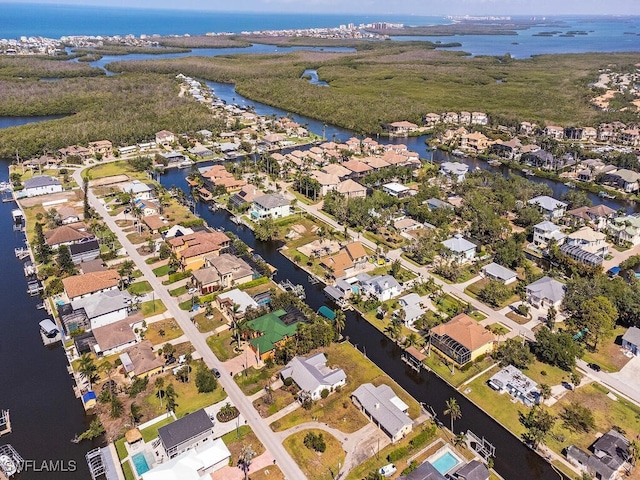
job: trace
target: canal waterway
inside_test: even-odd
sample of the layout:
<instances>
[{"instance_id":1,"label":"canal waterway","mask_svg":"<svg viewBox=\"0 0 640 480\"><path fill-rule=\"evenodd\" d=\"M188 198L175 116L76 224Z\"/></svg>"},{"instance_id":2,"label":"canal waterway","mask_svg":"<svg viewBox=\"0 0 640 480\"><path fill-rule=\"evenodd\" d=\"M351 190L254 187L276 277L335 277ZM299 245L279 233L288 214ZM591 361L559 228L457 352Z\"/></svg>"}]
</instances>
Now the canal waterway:
<instances>
[{"instance_id":1,"label":"canal waterway","mask_svg":"<svg viewBox=\"0 0 640 480\"><path fill-rule=\"evenodd\" d=\"M0 116L0 129L23 125L33 123L35 123L63 118L65 115L56 115L54 116L18 116L14 117L8 116Z\"/></svg>"},{"instance_id":2,"label":"canal waterway","mask_svg":"<svg viewBox=\"0 0 640 480\"><path fill-rule=\"evenodd\" d=\"M18 476L19 480L86 480L90 475L83 455L92 448L92 442L72 443L70 439L86 430L91 419L85 415L81 402L74 396L72 378L66 370L67 363L62 346L44 347L39 332L39 322L46 317L45 311L36 309L36 305L42 301L39 297L29 297L23 270L23 263L14 257L13 248L25 246L25 235L21 232L14 232L11 211L16 207L15 203L0 203L0 243L2 250L0 257L0 302L4 313L0 313L0 408L10 410L13 432L0 438L0 444L10 443L29 464L29 469ZM1 160L0 165L0 181L7 181L9 161ZM43 462L51 466L43 470Z\"/></svg>"}]
</instances>

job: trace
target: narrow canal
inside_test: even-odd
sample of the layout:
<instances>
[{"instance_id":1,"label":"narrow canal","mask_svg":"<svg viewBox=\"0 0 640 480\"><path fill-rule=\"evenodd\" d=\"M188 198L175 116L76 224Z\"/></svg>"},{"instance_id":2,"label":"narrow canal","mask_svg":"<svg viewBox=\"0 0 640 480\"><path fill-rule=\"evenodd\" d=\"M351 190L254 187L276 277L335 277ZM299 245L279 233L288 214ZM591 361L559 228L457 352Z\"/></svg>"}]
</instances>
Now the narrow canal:
<instances>
[{"instance_id":1,"label":"narrow canal","mask_svg":"<svg viewBox=\"0 0 640 480\"><path fill-rule=\"evenodd\" d=\"M433 374L425 371L418 374L401 361L401 349L355 312L348 310L346 327L344 333L354 345L418 400L432 406L439 417L444 419L445 401L454 396L461 407L463 417L455 423L456 431L465 431L469 429L478 435L483 436L496 447L495 469L507 480L535 480L564 478L557 473L539 456L524 446L518 439L442 380ZM266 260L278 269L276 281L288 279L305 287L306 303L315 310L326 303L321 284L313 285L308 282L308 274L296 266L278 251L280 244L276 242L263 242L256 239L249 228L238 226L230 220L230 216L227 211L210 212L203 203L196 206L197 212L210 226L233 232ZM188 171L173 169L161 177L161 183L168 188L173 185L177 186L190 193L185 178Z\"/></svg>"}]
</instances>

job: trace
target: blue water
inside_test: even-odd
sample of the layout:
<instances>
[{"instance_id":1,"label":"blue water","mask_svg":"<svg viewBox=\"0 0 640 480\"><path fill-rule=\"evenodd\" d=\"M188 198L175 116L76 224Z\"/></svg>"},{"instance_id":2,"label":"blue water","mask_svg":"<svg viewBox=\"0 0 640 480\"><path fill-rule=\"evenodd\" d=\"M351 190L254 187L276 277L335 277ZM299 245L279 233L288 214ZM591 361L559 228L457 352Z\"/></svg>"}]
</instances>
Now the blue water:
<instances>
[{"instance_id":1,"label":"blue water","mask_svg":"<svg viewBox=\"0 0 640 480\"><path fill-rule=\"evenodd\" d=\"M150 468L145 457L143 453L138 453L134 455L133 454L132 459L133 463L138 474L140 476L149 471Z\"/></svg>"},{"instance_id":2,"label":"blue water","mask_svg":"<svg viewBox=\"0 0 640 480\"><path fill-rule=\"evenodd\" d=\"M448 451L444 453L444 454L434 461L429 462L443 475L448 472L459 463L456 457Z\"/></svg>"},{"instance_id":3,"label":"blue water","mask_svg":"<svg viewBox=\"0 0 640 480\"><path fill-rule=\"evenodd\" d=\"M4 117L0 116L0 129L5 128L22 125L30 123L35 123L43 121L53 120L64 117L64 115L58 115L54 116L46 116L24 117Z\"/></svg>"},{"instance_id":4,"label":"blue water","mask_svg":"<svg viewBox=\"0 0 640 480\"><path fill-rule=\"evenodd\" d=\"M373 14L369 15L335 14L239 13L186 10L162 10L68 5L0 3L0 38L18 38L23 35L56 38L67 35L118 35L132 34L136 35L201 34L209 32L234 32L305 28L336 27L342 24L352 23L356 24L383 21L416 25L450 23L442 17L425 17L421 16Z\"/></svg>"}]
</instances>

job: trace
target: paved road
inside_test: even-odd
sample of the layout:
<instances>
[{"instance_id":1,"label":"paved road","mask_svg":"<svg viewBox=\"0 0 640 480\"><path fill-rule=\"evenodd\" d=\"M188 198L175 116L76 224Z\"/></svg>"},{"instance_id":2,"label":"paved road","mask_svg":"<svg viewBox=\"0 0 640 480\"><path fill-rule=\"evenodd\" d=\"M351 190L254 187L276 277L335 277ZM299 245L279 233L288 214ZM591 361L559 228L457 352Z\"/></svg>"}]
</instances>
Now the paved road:
<instances>
[{"instance_id":1,"label":"paved road","mask_svg":"<svg viewBox=\"0 0 640 480\"><path fill-rule=\"evenodd\" d=\"M91 205L115 234L123 247L155 291L156 298L162 300L169 312L177 322L195 349L210 368L218 368L222 374L219 382L225 389L231 401L239 410L260 441L276 460L285 477L292 480L304 479L305 475L281 444L279 439L271 430L255 409L250 401L243 393L224 368L223 363L218 360L206 343L206 336L200 333L191 321L188 313L180 309L175 299L169 295L167 288L163 286L143 257L136 251L136 247L128 240L120 228L116 225L115 220L107 211L101 201L97 199L93 193L89 192L88 198ZM82 185L81 170L77 170L73 175L78 185Z\"/></svg>"}]
</instances>

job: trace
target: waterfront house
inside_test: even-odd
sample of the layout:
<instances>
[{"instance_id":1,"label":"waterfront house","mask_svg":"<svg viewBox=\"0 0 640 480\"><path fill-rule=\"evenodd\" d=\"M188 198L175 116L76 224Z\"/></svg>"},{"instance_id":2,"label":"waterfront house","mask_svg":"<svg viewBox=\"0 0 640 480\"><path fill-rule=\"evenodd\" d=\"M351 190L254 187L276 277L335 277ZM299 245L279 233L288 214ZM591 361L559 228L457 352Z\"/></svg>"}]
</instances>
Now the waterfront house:
<instances>
[{"instance_id":1,"label":"waterfront house","mask_svg":"<svg viewBox=\"0 0 640 480\"><path fill-rule=\"evenodd\" d=\"M629 243L635 246L640 244L640 217L630 215L615 218L608 224L607 231L616 241L616 243L621 244Z\"/></svg>"},{"instance_id":2,"label":"waterfront house","mask_svg":"<svg viewBox=\"0 0 640 480\"><path fill-rule=\"evenodd\" d=\"M490 476L490 472L485 464L477 460L473 460L454 472L456 480L489 480Z\"/></svg>"},{"instance_id":3,"label":"waterfront house","mask_svg":"<svg viewBox=\"0 0 640 480\"><path fill-rule=\"evenodd\" d=\"M565 244L568 246L576 246L589 253L605 258L608 254L608 247L605 234L594 230L588 226L584 226L576 231L571 233L566 237Z\"/></svg>"},{"instance_id":4,"label":"waterfront house","mask_svg":"<svg viewBox=\"0 0 640 480\"><path fill-rule=\"evenodd\" d=\"M113 270L106 270L104 271L87 273L80 275L75 275L62 279L65 294L70 301L111 290L117 290L120 283L121 278L117 271Z\"/></svg>"},{"instance_id":5,"label":"waterfront house","mask_svg":"<svg viewBox=\"0 0 640 480\"><path fill-rule=\"evenodd\" d=\"M24 181L24 189L18 193L20 197L31 197L50 194L54 193L58 193L63 191L62 183L57 179L46 175L36 176Z\"/></svg>"},{"instance_id":6,"label":"waterfront house","mask_svg":"<svg viewBox=\"0 0 640 480\"><path fill-rule=\"evenodd\" d=\"M419 465L416 469L405 475L401 475L397 480L448 480L448 477L446 477L437 470L429 461L425 461Z\"/></svg>"},{"instance_id":7,"label":"waterfront house","mask_svg":"<svg viewBox=\"0 0 640 480\"><path fill-rule=\"evenodd\" d=\"M147 200L137 199L134 202L134 206L138 209L143 217L155 215L159 214L160 210L160 206L158 201L154 199Z\"/></svg>"},{"instance_id":8,"label":"waterfront house","mask_svg":"<svg viewBox=\"0 0 640 480\"><path fill-rule=\"evenodd\" d=\"M152 343L148 340L143 341L126 349L119 357L122 363L125 374L128 378L141 377L149 377L161 373L164 367L164 363L163 359L155 354Z\"/></svg>"},{"instance_id":9,"label":"waterfront house","mask_svg":"<svg viewBox=\"0 0 640 480\"><path fill-rule=\"evenodd\" d=\"M569 217L569 223L575 226L588 225L598 231L605 229L609 223L610 220L616 215L616 211L609 207L603 204L595 206L584 206L573 209L566 212Z\"/></svg>"},{"instance_id":10,"label":"waterfront house","mask_svg":"<svg viewBox=\"0 0 640 480\"><path fill-rule=\"evenodd\" d=\"M202 145L196 145L188 150L191 154L201 159L207 159L212 157L214 156L214 152Z\"/></svg>"},{"instance_id":11,"label":"waterfront house","mask_svg":"<svg viewBox=\"0 0 640 480\"><path fill-rule=\"evenodd\" d=\"M540 393L537 387L537 383L525 375L513 365L508 365L492 376L488 381L489 386L500 393L508 392L514 398L520 401L529 407L538 404L540 399Z\"/></svg>"},{"instance_id":12,"label":"waterfront house","mask_svg":"<svg viewBox=\"0 0 640 480\"><path fill-rule=\"evenodd\" d=\"M324 353L318 353L309 357L295 357L280 371L280 375L283 380L291 378L301 390L313 400L319 400L322 395L322 391L325 390L332 392L337 388L344 386L346 383L346 373L340 368L331 368L327 366L327 359Z\"/></svg>"},{"instance_id":13,"label":"waterfront house","mask_svg":"<svg viewBox=\"0 0 640 480\"><path fill-rule=\"evenodd\" d=\"M623 334L622 339L622 347L637 356L640 354L640 328L632 326Z\"/></svg>"},{"instance_id":14,"label":"waterfront house","mask_svg":"<svg viewBox=\"0 0 640 480\"><path fill-rule=\"evenodd\" d=\"M136 344L138 340L134 332L131 327L131 322L137 321L133 317L128 317L123 320L93 329L92 333L96 341L94 352L99 356L106 357L122 351ZM143 318L137 319L142 320Z\"/></svg>"},{"instance_id":15,"label":"waterfront house","mask_svg":"<svg viewBox=\"0 0 640 480\"><path fill-rule=\"evenodd\" d=\"M166 152L159 154L166 160L169 165L173 164L174 165L178 164L186 159L184 154L180 152L172 151L168 151L170 152Z\"/></svg>"},{"instance_id":16,"label":"waterfront house","mask_svg":"<svg viewBox=\"0 0 640 480\"><path fill-rule=\"evenodd\" d=\"M534 224L533 239L533 244L537 247L546 248L553 239L557 245L561 245L567 236L561 231L559 226L547 220L546 220L535 225Z\"/></svg>"},{"instance_id":17,"label":"waterfront house","mask_svg":"<svg viewBox=\"0 0 640 480\"><path fill-rule=\"evenodd\" d=\"M468 165L458 162L443 162L440 166L440 173L445 176L451 178L457 182L463 181L469 169Z\"/></svg>"},{"instance_id":18,"label":"waterfront house","mask_svg":"<svg viewBox=\"0 0 640 480\"><path fill-rule=\"evenodd\" d=\"M253 201L253 206L250 212L252 220L257 221L270 217L275 219L288 217L292 213L291 208L290 201L285 198L282 194L266 194L255 198Z\"/></svg>"},{"instance_id":19,"label":"waterfront house","mask_svg":"<svg viewBox=\"0 0 640 480\"><path fill-rule=\"evenodd\" d=\"M494 262L493 262L481 268L481 275L489 279L494 281L498 281L506 285L516 282L517 278L517 273Z\"/></svg>"},{"instance_id":20,"label":"waterfront house","mask_svg":"<svg viewBox=\"0 0 640 480\"><path fill-rule=\"evenodd\" d=\"M48 245L56 250L61 245L71 245L71 244L84 242L95 238L94 235L86 230L86 225L81 222L73 224L63 225L51 230L44 232L45 240Z\"/></svg>"},{"instance_id":21,"label":"waterfront house","mask_svg":"<svg viewBox=\"0 0 640 480\"><path fill-rule=\"evenodd\" d=\"M66 225L80 222L82 219L82 215L73 207L64 205L58 205L53 207L55 210L57 215L57 219L62 225Z\"/></svg>"},{"instance_id":22,"label":"waterfront house","mask_svg":"<svg viewBox=\"0 0 640 480\"><path fill-rule=\"evenodd\" d=\"M217 164L202 173L202 177L210 190L214 190L217 187L224 187L227 192L234 192L239 190L248 183L242 179L236 179L233 174L227 171L224 165Z\"/></svg>"},{"instance_id":23,"label":"waterfront house","mask_svg":"<svg viewBox=\"0 0 640 480\"><path fill-rule=\"evenodd\" d=\"M425 125L429 127L435 126L436 124L440 123L441 119L440 120L440 115L432 112L425 114L424 121Z\"/></svg>"},{"instance_id":24,"label":"waterfront house","mask_svg":"<svg viewBox=\"0 0 640 480\"><path fill-rule=\"evenodd\" d=\"M457 234L452 237L440 243L448 250L445 256L456 261L460 264L465 264L475 259L477 245L467 240L460 234Z\"/></svg>"},{"instance_id":25,"label":"waterfront house","mask_svg":"<svg viewBox=\"0 0 640 480\"><path fill-rule=\"evenodd\" d=\"M248 184L241 188L241 190L233 194L229 199L229 203L235 208L246 208L247 205L252 204L254 199L259 196L263 195L265 194L254 185Z\"/></svg>"},{"instance_id":26,"label":"waterfront house","mask_svg":"<svg viewBox=\"0 0 640 480\"><path fill-rule=\"evenodd\" d=\"M370 383L366 383L359 386L351 395L352 400L357 407L381 429L384 433L388 435L393 443L397 442L412 431L413 422L408 415L408 411L409 407L402 401L388 385L383 384L376 387Z\"/></svg>"},{"instance_id":27,"label":"waterfront house","mask_svg":"<svg viewBox=\"0 0 640 480\"><path fill-rule=\"evenodd\" d=\"M133 299L129 293L125 291L115 290L109 290L77 299L70 302L73 311L84 310L92 329L122 320L128 316Z\"/></svg>"},{"instance_id":28,"label":"waterfront house","mask_svg":"<svg viewBox=\"0 0 640 480\"><path fill-rule=\"evenodd\" d=\"M626 169L619 169L605 174L602 179L602 184L609 185L619 188L626 193L632 193L637 192L640 188L640 173Z\"/></svg>"},{"instance_id":29,"label":"waterfront house","mask_svg":"<svg viewBox=\"0 0 640 480\"><path fill-rule=\"evenodd\" d=\"M412 326L414 322L424 314L427 312L422 306L422 303L419 295L415 293L410 293L399 298L398 301L404 313L404 324L408 327Z\"/></svg>"},{"instance_id":30,"label":"waterfront house","mask_svg":"<svg viewBox=\"0 0 640 480\"><path fill-rule=\"evenodd\" d=\"M490 149L491 153L494 153L499 156L510 160L515 158L519 154L522 147L521 141L516 137L508 141L498 140L491 145Z\"/></svg>"},{"instance_id":31,"label":"waterfront house","mask_svg":"<svg viewBox=\"0 0 640 480\"><path fill-rule=\"evenodd\" d=\"M233 255L227 253L219 255L209 255L205 256L205 266L193 272L193 279L194 283L198 288L201 294L207 294L217 290L229 288L233 286L238 286L253 280L253 270L244 260Z\"/></svg>"},{"instance_id":32,"label":"waterfront house","mask_svg":"<svg viewBox=\"0 0 640 480\"><path fill-rule=\"evenodd\" d=\"M347 198L362 198L366 197L367 192L367 188L351 179L346 179L337 185L336 191Z\"/></svg>"},{"instance_id":33,"label":"waterfront house","mask_svg":"<svg viewBox=\"0 0 640 480\"><path fill-rule=\"evenodd\" d=\"M231 454L222 439L218 439L207 441L203 440L202 444L196 447L190 449L153 468L142 475L142 480L199 480L208 476L210 477L212 473L228 465Z\"/></svg>"},{"instance_id":34,"label":"waterfront house","mask_svg":"<svg viewBox=\"0 0 640 480\"><path fill-rule=\"evenodd\" d=\"M429 348L433 347L440 353L460 366L474 360L480 356L491 352L494 348L496 340L495 335L486 329L472 318L465 314L460 314L447 322L430 329L429 340Z\"/></svg>"},{"instance_id":35,"label":"waterfront house","mask_svg":"<svg viewBox=\"0 0 640 480\"><path fill-rule=\"evenodd\" d=\"M91 142L87 145L92 156L96 156L100 155L102 158L111 157L113 152L112 151L112 142L108 140L103 140L99 141Z\"/></svg>"},{"instance_id":36,"label":"waterfront house","mask_svg":"<svg viewBox=\"0 0 640 480\"><path fill-rule=\"evenodd\" d=\"M551 153L541 149L536 146L534 150L527 152L524 147L521 149L522 153L520 161L521 163L546 170L556 170L564 165L564 160L557 158Z\"/></svg>"},{"instance_id":37,"label":"waterfront house","mask_svg":"<svg viewBox=\"0 0 640 480\"><path fill-rule=\"evenodd\" d=\"M480 132L472 132L467 134L462 135L460 139L460 148L463 149L472 151L476 153L482 153L489 147L490 143L489 139L485 135Z\"/></svg>"},{"instance_id":38,"label":"waterfront house","mask_svg":"<svg viewBox=\"0 0 640 480\"><path fill-rule=\"evenodd\" d=\"M175 134L171 132L166 130L162 130L155 134L155 143L158 145L169 145L175 142L176 140Z\"/></svg>"},{"instance_id":39,"label":"waterfront house","mask_svg":"<svg viewBox=\"0 0 640 480\"><path fill-rule=\"evenodd\" d=\"M377 275L361 283L361 287L364 292L382 302L390 299L398 295L402 291L402 287L392 275Z\"/></svg>"},{"instance_id":40,"label":"waterfront house","mask_svg":"<svg viewBox=\"0 0 640 480\"><path fill-rule=\"evenodd\" d=\"M98 240L94 238L88 238L68 246L73 263L77 265L84 262L89 262L96 259L100 256L100 246Z\"/></svg>"},{"instance_id":41,"label":"waterfront house","mask_svg":"<svg viewBox=\"0 0 640 480\"><path fill-rule=\"evenodd\" d=\"M186 451L197 447L212 439L213 441L213 422L204 409L200 409L185 416L158 429L158 436L163 447L166 455L170 459Z\"/></svg>"},{"instance_id":42,"label":"waterfront house","mask_svg":"<svg viewBox=\"0 0 640 480\"><path fill-rule=\"evenodd\" d=\"M344 246L343 250L346 252L356 268L360 268L365 265L368 259L368 255L362 243L358 241L354 241L349 243Z\"/></svg>"},{"instance_id":43,"label":"waterfront house","mask_svg":"<svg viewBox=\"0 0 640 480\"><path fill-rule=\"evenodd\" d=\"M228 236L221 232L196 231L192 234L179 236L166 240L172 251L177 257L181 264L181 268L185 271L190 270L194 271L202 267L205 263L205 257L209 255L219 255L226 252L230 245L230 240Z\"/></svg>"},{"instance_id":44,"label":"waterfront house","mask_svg":"<svg viewBox=\"0 0 640 480\"><path fill-rule=\"evenodd\" d=\"M598 438L592 446L593 454L591 454L574 445L567 446L566 455L568 460L573 464L577 466L583 471L594 478L602 480L610 480L621 478L624 472L629 470L629 442L622 434L617 431L612 429L607 433Z\"/></svg>"},{"instance_id":45,"label":"waterfront house","mask_svg":"<svg viewBox=\"0 0 640 480\"><path fill-rule=\"evenodd\" d=\"M175 224L162 234L166 240L173 238L192 234L194 233L193 229L189 228L190 227L185 227L179 224Z\"/></svg>"},{"instance_id":46,"label":"waterfront house","mask_svg":"<svg viewBox=\"0 0 640 480\"><path fill-rule=\"evenodd\" d=\"M545 219L553 221L562 218L566 211L567 203L555 199L555 198L543 195L544 196L538 196L531 199L527 202L528 204L536 207L542 214Z\"/></svg>"},{"instance_id":47,"label":"waterfront house","mask_svg":"<svg viewBox=\"0 0 640 480\"><path fill-rule=\"evenodd\" d=\"M259 307L258 303L249 295L245 292L238 289L234 289L216 296L216 301L220 310L227 315L228 318L234 321L241 320L248 309L255 309Z\"/></svg>"},{"instance_id":48,"label":"waterfront house","mask_svg":"<svg viewBox=\"0 0 640 480\"><path fill-rule=\"evenodd\" d=\"M537 308L547 309L553 306L554 308L559 309L566 292L566 288L564 284L550 277L546 276L530 284L526 288L526 297L528 302Z\"/></svg>"},{"instance_id":49,"label":"waterfront house","mask_svg":"<svg viewBox=\"0 0 640 480\"><path fill-rule=\"evenodd\" d=\"M273 357L275 349L283 344L290 338L294 336L297 330L298 324L301 318L297 316L288 316L287 311L280 309L249 321L246 324L250 331L249 345L254 352L257 358L263 361Z\"/></svg>"},{"instance_id":50,"label":"waterfront house","mask_svg":"<svg viewBox=\"0 0 640 480\"><path fill-rule=\"evenodd\" d=\"M72 159L69 157L74 157L82 161L84 161L91 157L92 155L91 151L87 148L83 146L77 145L73 145L57 150L66 161L70 161Z\"/></svg>"},{"instance_id":51,"label":"waterfront house","mask_svg":"<svg viewBox=\"0 0 640 480\"><path fill-rule=\"evenodd\" d=\"M353 273L354 264L347 252L343 250L334 255L325 257L320 260L320 264L327 270L327 277L336 279Z\"/></svg>"},{"instance_id":52,"label":"waterfront house","mask_svg":"<svg viewBox=\"0 0 640 480\"><path fill-rule=\"evenodd\" d=\"M398 121L400 122L395 122L385 125L385 127L388 132L390 136L406 136L414 132L418 129L418 125L407 121Z\"/></svg>"},{"instance_id":53,"label":"waterfront house","mask_svg":"<svg viewBox=\"0 0 640 480\"><path fill-rule=\"evenodd\" d=\"M153 196L153 186L145 183L138 180L133 180L122 185L121 188L122 191L131 195L134 200L150 200Z\"/></svg>"}]
</instances>

